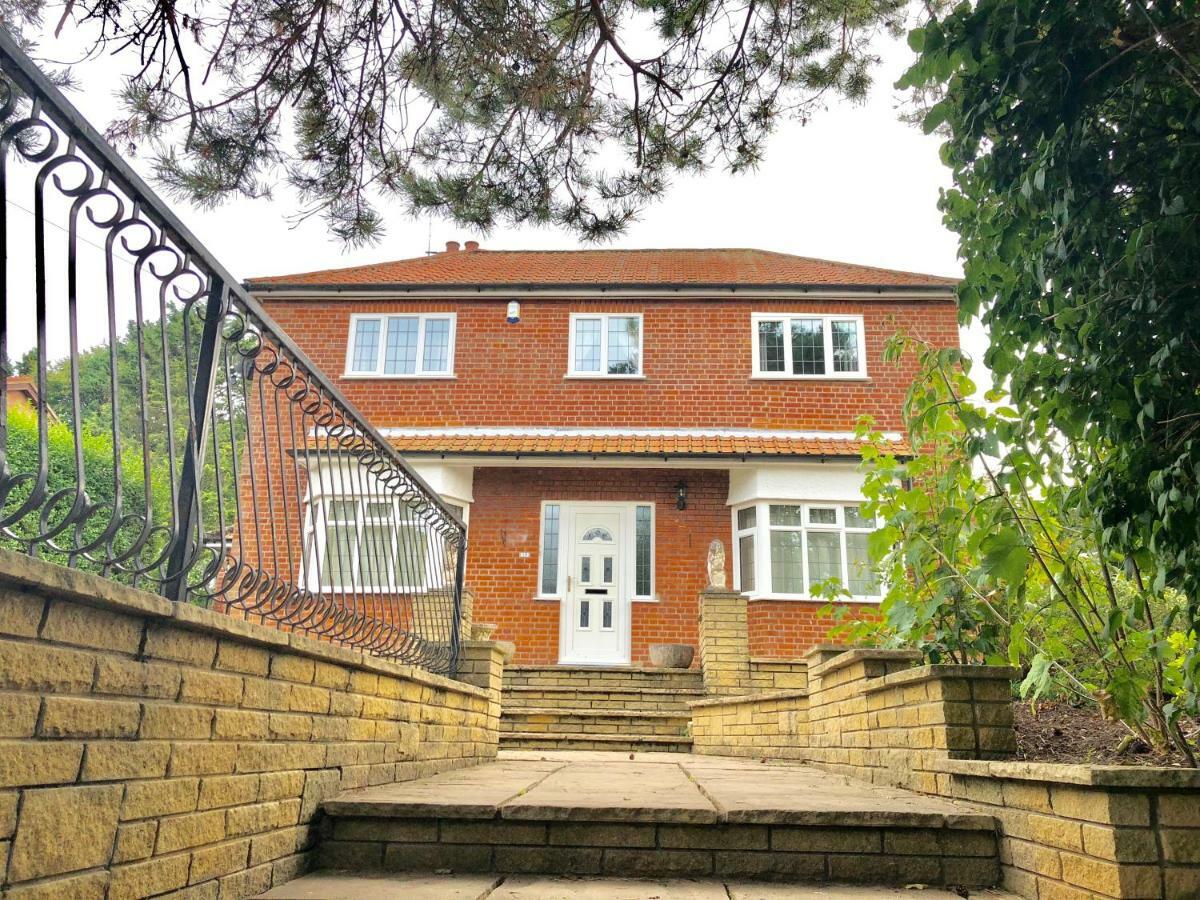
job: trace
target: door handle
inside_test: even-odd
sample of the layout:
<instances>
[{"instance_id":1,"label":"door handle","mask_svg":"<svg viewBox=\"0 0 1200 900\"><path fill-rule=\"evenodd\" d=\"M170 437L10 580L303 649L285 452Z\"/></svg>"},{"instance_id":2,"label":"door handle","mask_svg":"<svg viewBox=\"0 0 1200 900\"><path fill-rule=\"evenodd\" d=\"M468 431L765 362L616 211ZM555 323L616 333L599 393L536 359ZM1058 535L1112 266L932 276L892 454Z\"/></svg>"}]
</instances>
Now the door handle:
<instances>
[{"instance_id":1,"label":"door handle","mask_svg":"<svg viewBox=\"0 0 1200 900\"><path fill-rule=\"evenodd\" d=\"M568 593L572 590L572 576L568 574L566 585L566 589Z\"/></svg>"}]
</instances>

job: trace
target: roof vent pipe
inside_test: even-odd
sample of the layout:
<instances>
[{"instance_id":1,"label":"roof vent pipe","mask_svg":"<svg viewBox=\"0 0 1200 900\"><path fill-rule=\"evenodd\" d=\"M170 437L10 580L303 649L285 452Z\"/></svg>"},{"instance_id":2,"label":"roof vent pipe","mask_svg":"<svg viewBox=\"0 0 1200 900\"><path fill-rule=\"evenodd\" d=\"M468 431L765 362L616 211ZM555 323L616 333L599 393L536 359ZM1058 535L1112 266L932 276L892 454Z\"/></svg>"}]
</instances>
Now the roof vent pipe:
<instances>
[{"instance_id":1,"label":"roof vent pipe","mask_svg":"<svg viewBox=\"0 0 1200 900\"><path fill-rule=\"evenodd\" d=\"M446 247L445 252L449 253L454 252L458 252L460 249L460 244L456 241L446 241Z\"/></svg>"}]
</instances>

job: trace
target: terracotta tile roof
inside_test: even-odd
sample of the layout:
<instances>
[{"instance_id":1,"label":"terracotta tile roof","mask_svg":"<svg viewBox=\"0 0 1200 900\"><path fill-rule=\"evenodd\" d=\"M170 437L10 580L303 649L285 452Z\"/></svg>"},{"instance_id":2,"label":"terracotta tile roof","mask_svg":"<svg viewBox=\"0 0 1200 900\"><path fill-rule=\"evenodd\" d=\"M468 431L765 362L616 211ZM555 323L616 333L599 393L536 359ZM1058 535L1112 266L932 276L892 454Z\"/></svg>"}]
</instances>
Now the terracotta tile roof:
<instances>
[{"instance_id":1,"label":"terracotta tile roof","mask_svg":"<svg viewBox=\"0 0 1200 900\"><path fill-rule=\"evenodd\" d=\"M427 256L351 267L249 279L252 290L284 286L311 287L400 286L414 287L461 286L694 286L734 285L743 286L913 287L949 288L957 284L957 279L812 258L754 249L661 249L544 251L468 250L443 252Z\"/></svg>"},{"instance_id":2,"label":"terracotta tile roof","mask_svg":"<svg viewBox=\"0 0 1200 900\"><path fill-rule=\"evenodd\" d=\"M751 436L664 435L573 435L556 436L534 435L523 436L501 435L409 435L388 437L394 447L403 454L497 455L666 456L677 457L816 456L858 457L865 442L846 439ZM909 452L906 441L893 441L892 445L897 453Z\"/></svg>"}]
</instances>

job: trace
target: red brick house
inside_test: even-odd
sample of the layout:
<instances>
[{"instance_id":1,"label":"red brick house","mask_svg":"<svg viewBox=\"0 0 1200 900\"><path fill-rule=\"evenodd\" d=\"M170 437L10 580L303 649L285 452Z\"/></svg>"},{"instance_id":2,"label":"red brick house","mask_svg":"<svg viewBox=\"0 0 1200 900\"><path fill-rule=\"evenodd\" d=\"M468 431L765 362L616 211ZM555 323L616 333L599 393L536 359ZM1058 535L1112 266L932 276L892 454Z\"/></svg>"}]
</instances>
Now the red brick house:
<instances>
[{"instance_id":1,"label":"red brick house","mask_svg":"<svg viewBox=\"0 0 1200 900\"><path fill-rule=\"evenodd\" d=\"M340 375L341 388L434 488L462 510L469 529L467 582L475 597L474 620L498 623L496 637L517 643L516 663L640 664L652 643L696 643L698 601L709 543L719 538L728 549L733 586L749 595L751 652L760 657L791 657L823 639L827 627L809 587L828 578L841 579L859 604L877 602L880 590L863 565L871 523L861 514L855 420L870 413L884 430L899 431L901 400L912 372L881 364L883 343L900 328L945 346L958 343L953 279L745 249L683 250L490 251L451 242L445 251L422 258L253 280L250 289L323 371ZM352 497L329 497L341 516L362 516Z\"/></svg>"}]
</instances>

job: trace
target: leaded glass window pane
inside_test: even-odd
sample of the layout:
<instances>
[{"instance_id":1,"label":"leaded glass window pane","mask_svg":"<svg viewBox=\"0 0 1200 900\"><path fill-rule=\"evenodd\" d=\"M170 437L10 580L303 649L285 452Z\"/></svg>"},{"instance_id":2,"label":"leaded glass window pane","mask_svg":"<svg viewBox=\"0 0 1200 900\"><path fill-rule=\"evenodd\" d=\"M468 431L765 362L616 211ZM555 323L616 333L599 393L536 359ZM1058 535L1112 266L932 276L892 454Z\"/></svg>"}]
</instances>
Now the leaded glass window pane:
<instances>
[{"instance_id":1,"label":"leaded glass window pane","mask_svg":"<svg viewBox=\"0 0 1200 900\"><path fill-rule=\"evenodd\" d=\"M379 588L392 586L392 576L396 571L395 551L393 545L393 533L394 524L372 524L364 523L359 531L358 553L359 572L362 586L368 588Z\"/></svg>"},{"instance_id":2,"label":"leaded glass window pane","mask_svg":"<svg viewBox=\"0 0 1200 900\"><path fill-rule=\"evenodd\" d=\"M552 595L558 592L558 571L560 520L560 508L558 504L547 504L544 508L543 518L541 591L542 595Z\"/></svg>"},{"instance_id":3,"label":"leaded glass window pane","mask_svg":"<svg viewBox=\"0 0 1200 900\"><path fill-rule=\"evenodd\" d=\"M380 320L361 318L356 320L355 335L351 371L358 372L372 372L376 370L378 356L380 327Z\"/></svg>"},{"instance_id":4,"label":"leaded glass window pane","mask_svg":"<svg viewBox=\"0 0 1200 900\"><path fill-rule=\"evenodd\" d=\"M613 602L609 600L605 600L602 604L602 628L609 629L613 627Z\"/></svg>"},{"instance_id":5,"label":"leaded glass window pane","mask_svg":"<svg viewBox=\"0 0 1200 900\"><path fill-rule=\"evenodd\" d=\"M835 532L809 532L807 536L808 548L809 586L832 578L841 579L840 534Z\"/></svg>"},{"instance_id":6,"label":"leaded glass window pane","mask_svg":"<svg viewBox=\"0 0 1200 900\"><path fill-rule=\"evenodd\" d=\"M868 552L868 543L869 535L865 533L847 533L846 537L849 578L848 588L854 596L872 596L879 594L879 583Z\"/></svg>"},{"instance_id":7,"label":"leaded glass window pane","mask_svg":"<svg viewBox=\"0 0 1200 900\"><path fill-rule=\"evenodd\" d=\"M738 510L737 515L737 524L738 530L744 530L755 527L756 523L756 507L751 506Z\"/></svg>"},{"instance_id":8,"label":"leaded glass window pane","mask_svg":"<svg viewBox=\"0 0 1200 900\"><path fill-rule=\"evenodd\" d=\"M608 318L608 348L607 373L612 374L638 374L640 370L640 321L638 317L614 316Z\"/></svg>"},{"instance_id":9,"label":"leaded glass window pane","mask_svg":"<svg viewBox=\"0 0 1200 900\"><path fill-rule=\"evenodd\" d=\"M829 525L836 525L837 521L836 509L827 507L811 507L809 510L809 520L812 524Z\"/></svg>"},{"instance_id":10,"label":"leaded glass window pane","mask_svg":"<svg viewBox=\"0 0 1200 900\"><path fill-rule=\"evenodd\" d=\"M652 510L649 505L636 506L635 525L635 592L636 596L650 596L652 591Z\"/></svg>"},{"instance_id":11,"label":"leaded glass window pane","mask_svg":"<svg viewBox=\"0 0 1200 900\"><path fill-rule=\"evenodd\" d=\"M782 321L760 321L758 325L759 357L760 371L765 372L785 372L784 330Z\"/></svg>"},{"instance_id":12,"label":"leaded glass window pane","mask_svg":"<svg viewBox=\"0 0 1200 900\"><path fill-rule=\"evenodd\" d=\"M600 372L601 328L601 319L576 319L575 350L575 370L581 372Z\"/></svg>"},{"instance_id":13,"label":"leaded glass window pane","mask_svg":"<svg viewBox=\"0 0 1200 900\"><path fill-rule=\"evenodd\" d=\"M825 374L825 356L823 326L823 319L793 319L791 323L791 330L793 365L793 374L820 375Z\"/></svg>"},{"instance_id":14,"label":"leaded glass window pane","mask_svg":"<svg viewBox=\"0 0 1200 900\"><path fill-rule=\"evenodd\" d=\"M772 588L775 593L801 594L804 592L802 547L802 533L797 531L772 531L770 536Z\"/></svg>"},{"instance_id":15,"label":"leaded glass window pane","mask_svg":"<svg viewBox=\"0 0 1200 900\"><path fill-rule=\"evenodd\" d=\"M415 317L392 317L388 321L384 368L386 374L414 374L416 370L416 356L418 339L419 319Z\"/></svg>"},{"instance_id":16,"label":"leaded glass window pane","mask_svg":"<svg viewBox=\"0 0 1200 900\"><path fill-rule=\"evenodd\" d=\"M874 528L876 524L874 520L862 514L860 507L856 506L848 506L844 507L845 523L847 528Z\"/></svg>"},{"instance_id":17,"label":"leaded glass window pane","mask_svg":"<svg viewBox=\"0 0 1200 900\"><path fill-rule=\"evenodd\" d=\"M449 371L449 354L450 320L443 318L427 318L424 325L425 329L423 356L423 371L433 373L443 373Z\"/></svg>"},{"instance_id":18,"label":"leaded glass window pane","mask_svg":"<svg viewBox=\"0 0 1200 900\"><path fill-rule=\"evenodd\" d=\"M740 590L747 592L755 590L755 537L752 533L738 537L738 544L740 581Z\"/></svg>"},{"instance_id":19,"label":"leaded glass window pane","mask_svg":"<svg viewBox=\"0 0 1200 900\"><path fill-rule=\"evenodd\" d=\"M321 562L320 572L321 584L334 588L350 586L353 582L352 573L352 546L351 539L354 532L354 525L330 522L326 525L325 534L324 553Z\"/></svg>"},{"instance_id":20,"label":"leaded glass window pane","mask_svg":"<svg viewBox=\"0 0 1200 900\"><path fill-rule=\"evenodd\" d=\"M851 320L846 321L834 321L830 322L832 340L833 366L834 372L858 372L860 368L858 338L858 322Z\"/></svg>"},{"instance_id":21,"label":"leaded glass window pane","mask_svg":"<svg viewBox=\"0 0 1200 900\"><path fill-rule=\"evenodd\" d=\"M774 526L799 526L803 525L802 507L798 505L771 505L769 514L770 524Z\"/></svg>"}]
</instances>

